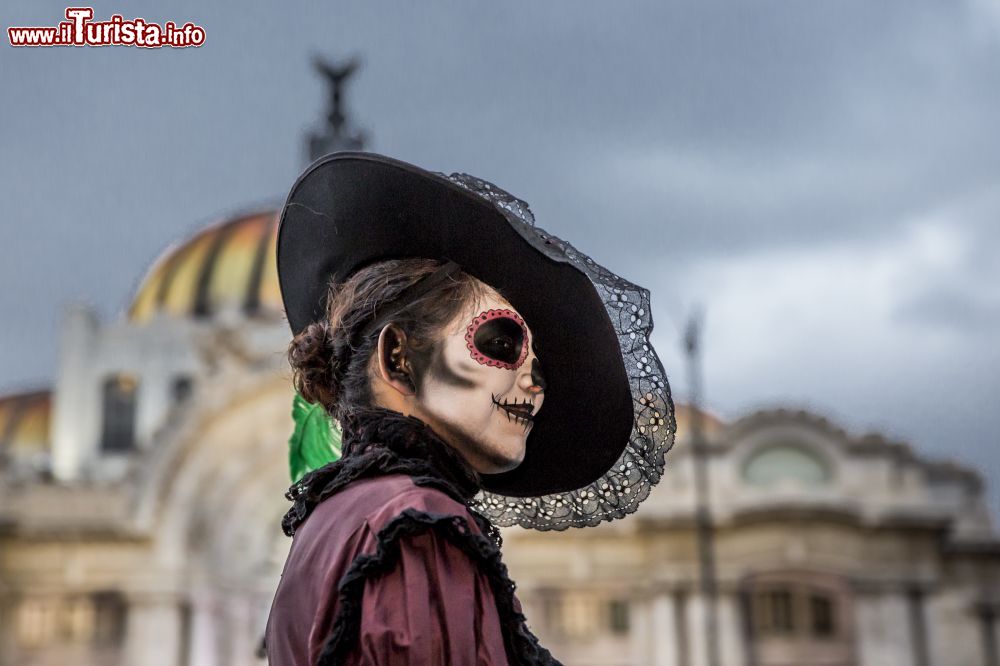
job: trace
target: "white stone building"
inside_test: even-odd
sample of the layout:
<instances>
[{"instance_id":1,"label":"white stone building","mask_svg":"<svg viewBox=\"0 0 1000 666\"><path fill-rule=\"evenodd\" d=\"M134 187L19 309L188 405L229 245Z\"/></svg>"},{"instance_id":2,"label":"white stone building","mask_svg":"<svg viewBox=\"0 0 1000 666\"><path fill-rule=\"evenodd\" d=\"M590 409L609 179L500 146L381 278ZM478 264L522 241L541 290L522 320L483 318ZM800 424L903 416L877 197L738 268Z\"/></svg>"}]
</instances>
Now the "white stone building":
<instances>
[{"instance_id":1,"label":"white stone building","mask_svg":"<svg viewBox=\"0 0 1000 666\"><path fill-rule=\"evenodd\" d=\"M266 613L289 543L278 526L287 504L291 387L283 352L290 336L281 314L274 264L275 214L267 210L228 219L167 250L140 284L127 318L103 323L84 307L65 313L55 387L0 398L0 665L232 666L262 663L256 654ZM848 434L813 414L778 410L752 414L732 423L707 419L718 581L719 650L724 666L997 666L1000 599L1000 539L991 524L979 475L962 467L926 460L904 444ZM687 410L679 409L680 439L669 457L667 475L635 515L599 528L552 533L506 530L504 552L531 624L546 646L567 664L705 666L705 600L699 591L691 456L685 433Z\"/></svg>"}]
</instances>

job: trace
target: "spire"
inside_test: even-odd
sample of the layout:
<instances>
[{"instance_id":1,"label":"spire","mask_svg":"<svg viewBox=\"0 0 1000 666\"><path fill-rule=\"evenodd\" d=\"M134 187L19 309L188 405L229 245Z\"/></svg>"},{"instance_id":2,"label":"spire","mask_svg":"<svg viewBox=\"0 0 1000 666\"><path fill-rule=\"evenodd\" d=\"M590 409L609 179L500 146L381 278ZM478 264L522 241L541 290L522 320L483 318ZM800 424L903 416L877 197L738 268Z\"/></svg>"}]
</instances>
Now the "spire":
<instances>
[{"instance_id":1,"label":"spire","mask_svg":"<svg viewBox=\"0 0 1000 666\"><path fill-rule=\"evenodd\" d=\"M360 150L364 147L366 136L362 130L352 127L343 101L345 84L362 64L356 56L335 64L317 56L313 60L314 67L326 80L329 87L329 104L324 125L318 131L310 132L307 139L308 145L308 157L311 162L328 153L341 150Z\"/></svg>"}]
</instances>

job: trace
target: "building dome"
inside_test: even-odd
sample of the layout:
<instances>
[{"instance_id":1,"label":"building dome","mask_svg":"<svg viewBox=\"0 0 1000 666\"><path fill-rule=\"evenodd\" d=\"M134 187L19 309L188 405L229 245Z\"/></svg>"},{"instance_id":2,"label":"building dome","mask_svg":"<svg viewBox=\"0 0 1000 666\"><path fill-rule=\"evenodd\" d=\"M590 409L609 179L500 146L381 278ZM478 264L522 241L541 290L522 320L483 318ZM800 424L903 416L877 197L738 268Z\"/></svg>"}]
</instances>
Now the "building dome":
<instances>
[{"instance_id":1,"label":"building dome","mask_svg":"<svg viewBox=\"0 0 1000 666\"><path fill-rule=\"evenodd\" d=\"M210 226L187 240L169 247L153 265L138 287L128 311L129 321L144 323L158 313L179 317L210 318L222 310L237 310L249 316L279 314L283 311L276 268L275 253L277 213L271 209L231 218Z\"/></svg>"},{"instance_id":2,"label":"building dome","mask_svg":"<svg viewBox=\"0 0 1000 666\"><path fill-rule=\"evenodd\" d=\"M51 393L47 390L15 394L0 397L0 465L4 461L29 461L47 456L50 446L50 427Z\"/></svg>"}]
</instances>

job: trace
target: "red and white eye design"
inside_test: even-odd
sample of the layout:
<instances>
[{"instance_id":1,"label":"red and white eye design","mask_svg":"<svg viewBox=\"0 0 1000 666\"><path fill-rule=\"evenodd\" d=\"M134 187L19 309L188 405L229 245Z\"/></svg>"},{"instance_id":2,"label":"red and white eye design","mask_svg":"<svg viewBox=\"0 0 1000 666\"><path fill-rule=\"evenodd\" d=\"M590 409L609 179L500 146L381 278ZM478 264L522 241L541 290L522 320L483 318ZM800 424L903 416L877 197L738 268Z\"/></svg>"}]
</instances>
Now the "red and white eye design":
<instances>
[{"instance_id":1,"label":"red and white eye design","mask_svg":"<svg viewBox=\"0 0 1000 666\"><path fill-rule=\"evenodd\" d=\"M491 309L476 316L467 328L465 339L473 359L481 364L504 369L515 370L522 365L528 354L528 331L524 320L515 312L509 309Z\"/></svg>"}]
</instances>

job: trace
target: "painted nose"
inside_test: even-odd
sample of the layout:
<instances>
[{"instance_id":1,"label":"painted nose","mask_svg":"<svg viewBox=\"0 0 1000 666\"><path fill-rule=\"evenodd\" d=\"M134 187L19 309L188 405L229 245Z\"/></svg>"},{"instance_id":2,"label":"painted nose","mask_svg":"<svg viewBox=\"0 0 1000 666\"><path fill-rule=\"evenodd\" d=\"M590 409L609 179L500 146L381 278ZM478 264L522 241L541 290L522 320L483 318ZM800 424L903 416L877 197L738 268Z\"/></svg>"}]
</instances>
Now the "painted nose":
<instances>
[{"instance_id":1,"label":"painted nose","mask_svg":"<svg viewBox=\"0 0 1000 666\"><path fill-rule=\"evenodd\" d=\"M537 394L543 393L546 387L544 376L541 370L541 366L537 358L532 359L530 378L531 384L527 387L528 393Z\"/></svg>"}]
</instances>

